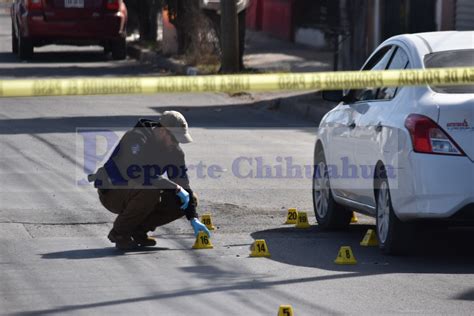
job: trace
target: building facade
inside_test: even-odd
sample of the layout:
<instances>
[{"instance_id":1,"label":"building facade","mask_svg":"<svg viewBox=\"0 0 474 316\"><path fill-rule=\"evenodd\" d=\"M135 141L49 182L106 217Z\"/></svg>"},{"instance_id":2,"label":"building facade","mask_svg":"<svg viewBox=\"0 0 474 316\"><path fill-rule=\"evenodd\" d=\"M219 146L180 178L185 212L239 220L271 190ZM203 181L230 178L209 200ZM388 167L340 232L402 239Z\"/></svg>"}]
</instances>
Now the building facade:
<instances>
[{"instance_id":1,"label":"building facade","mask_svg":"<svg viewBox=\"0 0 474 316\"><path fill-rule=\"evenodd\" d=\"M302 43L321 49L333 49L341 57L337 59L339 69L358 69L373 49L386 39L397 34L448 30L474 30L474 0L468 0L251 0L247 15L247 26L252 29L263 31L279 38Z\"/></svg>"}]
</instances>

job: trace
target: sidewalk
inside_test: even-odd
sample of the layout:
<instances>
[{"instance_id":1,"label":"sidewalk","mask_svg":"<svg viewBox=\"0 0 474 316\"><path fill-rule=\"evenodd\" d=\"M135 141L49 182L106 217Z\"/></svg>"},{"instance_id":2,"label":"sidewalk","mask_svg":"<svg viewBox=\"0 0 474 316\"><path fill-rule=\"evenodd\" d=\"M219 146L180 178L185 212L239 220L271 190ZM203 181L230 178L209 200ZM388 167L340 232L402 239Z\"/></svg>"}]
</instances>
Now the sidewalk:
<instances>
[{"instance_id":1,"label":"sidewalk","mask_svg":"<svg viewBox=\"0 0 474 316\"><path fill-rule=\"evenodd\" d=\"M10 0L0 0L0 14L9 14L10 10L11 2Z\"/></svg>"},{"instance_id":2,"label":"sidewalk","mask_svg":"<svg viewBox=\"0 0 474 316\"><path fill-rule=\"evenodd\" d=\"M247 69L258 73L287 72L309 72L332 71L333 54L329 51L320 51L315 48L278 39L261 32L247 30L246 39L246 47L244 57L244 64ZM332 108L335 104L323 101L319 92L315 91L302 92L298 91L281 91L283 92L247 93L254 102L266 102L270 110L277 110L304 117L312 121L319 122L323 115ZM171 58L167 58L151 50L141 48L133 43L129 47L129 55L134 58L146 63L152 63L156 66L166 69L178 75L194 75L199 74L196 68L186 65L182 61Z\"/></svg>"},{"instance_id":3,"label":"sidewalk","mask_svg":"<svg viewBox=\"0 0 474 316\"><path fill-rule=\"evenodd\" d=\"M329 51L321 51L315 48L278 39L270 36L262 32L258 32L247 30L246 39L246 47L244 57L244 63L246 68L257 70L259 72L294 72L292 73L331 71L332 67L333 54ZM251 93L252 96L255 101L265 101L271 104L269 108L290 114L301 116L318 124L321 119L335 104L322 100L320 92L282 91L283 92L265 93Z\"/></svg>"},{"instance_id":4,"label":"sidewalk","mask_svg":"<svg viewBox=\"0 0 474 316\"><path fill-rule=\"evenodd\" d=\"M321 51L315 48L274 38L262 32L258 32L247 30L244 59L245 68L262 72L307 72L332 71L333 53L329 51ZM164 57L152 50L141 47L136 43L132 42L129 46L129 55L134 58L146 63L156 63L173 72L180 75L195 74L195 68L185 65L182 61L172 58L168 58Z\"/></svg>"},{"instance_id":5,"label":"sidewalk","mask_svg":"<svg viewBox=\"0 0 474 316\"><path fill-rule=\"evenodd\" d=\"M255 69L264 72L308 72L331 71L332 65L333 53L328 51L319 51L315 48L274 38L264 33L247 30L246 39L246 46L244 58L244 63L247 68Z\"/></svg>"}]
</instances>

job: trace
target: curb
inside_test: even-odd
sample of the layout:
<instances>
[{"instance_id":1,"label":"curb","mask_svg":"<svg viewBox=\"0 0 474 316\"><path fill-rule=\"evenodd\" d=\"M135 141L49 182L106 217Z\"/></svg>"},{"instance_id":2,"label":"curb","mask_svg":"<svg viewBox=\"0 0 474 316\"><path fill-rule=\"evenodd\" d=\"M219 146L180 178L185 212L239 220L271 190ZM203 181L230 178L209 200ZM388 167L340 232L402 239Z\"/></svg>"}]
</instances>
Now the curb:
<instances>
[{"instance_id":1,"label":"curb","mask_svg":"<svg viewBox=\"0 0 474 316\"><path fill-rule=\"evenodd\" d=\"M281 97L267 101L271 103L270 107L283 113L294 115L301 117L318 124L327 112L334 108L336 104L323 100L321 92L317 91L313 91L308 93L285 97Z\"/></svg>"},{"instance_id":2,"label":"curb","mask_svg":"<svg viewBox=\"0 0 474 316\"><path fill-rule=\"evenodd\" d=\"M271 109L280 111L292 115L296 115L319 124L320 121L325 114L335 106L335 103L324 101L322 98L321 92L317 91L306 92L273 97L260 101ZM161 68L165 69L178 75L197 75L197 68L184 65L172 59L161 56L152 50L143 48L130 42L127 47L127 54L141 63L151 63Z\"/></svg>"}]
</instances>

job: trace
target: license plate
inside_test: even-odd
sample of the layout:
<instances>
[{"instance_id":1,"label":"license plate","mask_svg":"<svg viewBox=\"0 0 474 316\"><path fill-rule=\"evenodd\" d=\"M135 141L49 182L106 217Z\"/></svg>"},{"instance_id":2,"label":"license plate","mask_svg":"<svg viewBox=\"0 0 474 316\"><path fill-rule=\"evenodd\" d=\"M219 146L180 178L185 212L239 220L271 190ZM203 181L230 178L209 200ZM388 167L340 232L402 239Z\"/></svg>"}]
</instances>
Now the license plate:
<instances>
[{"instance_id":1,"label":"license plate","mask_svg":"<svg viewBox=\"0 0 474 316\"><path fill-rule=\"evenodd\" d=\"M63 0L65 1L64 4L65 8L84 8L84 0Z\"/></svg>"}]
</instances>

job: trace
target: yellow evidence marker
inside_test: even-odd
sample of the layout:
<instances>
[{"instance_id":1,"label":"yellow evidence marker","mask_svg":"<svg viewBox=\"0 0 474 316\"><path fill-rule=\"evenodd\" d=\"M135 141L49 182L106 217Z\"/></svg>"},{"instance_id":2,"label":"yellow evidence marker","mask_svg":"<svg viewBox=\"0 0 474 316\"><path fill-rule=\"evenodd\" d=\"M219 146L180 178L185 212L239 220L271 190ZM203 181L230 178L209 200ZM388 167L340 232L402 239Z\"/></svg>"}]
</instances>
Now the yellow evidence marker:
<instances>
[{"instance_id":1,"label":"yellow evidence marker","mask_svg":"<svg viewBox=\"0 0 474 316\"><path fill-rule=\"evenodd\" d=\"M203 214L201 217L201 222L210 230L214 230L217 228L213 225L212 221L211 214Z\"/></svg>"},{"instance_id":2,"label":"yellow evidence marker","mask_svg":"<svg viewBox=\"0 0 474 316\"><path fill-rule=\"evenodd\" d=\"M206 233L201 231L202 232L199 232L197 237L195 243L192 248L195 249L212 249L213 247L213 246L210 239Z\"/></svg>"},{"instance_id":3,"label":"yellow evidence marker","mask_svg":"<svg viewBox=\"0 0 474 316\"><path fill-rule=\"evenodd\" d=\"M376 234L374 230L372 229L368 229L363 239L360 243L361 246L378 246L378 242Z\"/></svg>"},{"instance_id":4,"label":"yellow evidence marker","mask_svg":"<svg viewBox=\"0 0 474 316\"><path fill-rule=\"evenodd\" d=\"M293 310L291 305L280 305L279 309L278 316L294 316Z\"/></svg>"},{"instance_id":5,"label":"yellow evidence marker","mask_svg":"<svg viewBox=\"0 0 474 316\"><path fill-rule=\"evenodd\" d=\"M297 224L297 221L298 213L296 208L289 208L288 210L287 219L285 223L283 224Z\"/></svg>"},{"instance_id":6,"label":"yellow evidence marker","mask_svg":"<svg viewBox=\"0 0 474 316\"><path fill-rule=\"evenodd\" d=\"M251 252L250 257L270 257L270 253L266 244L265 240L261 239L259 240L255 240L251 247Z\"/></svg>"},{"instance_id":7,"label":"yellow evidence marker","mask_svg":"<svg viewBox=\"0 0 474 316\"><path fill-rule=\"evenodd\" d=\"M310 228L311 226L308 221L308 217L306 212L298 212L297 221L296 226L294 227L303 229L306 228Z\"/></svg>"},{"instance_id":8,"label":"yellow evidence marker","mask_svg":"<svg viewBox=\"0 0 474 316\"><path fill-rule=\"evenodd\" d=\"M350 223L358 223L358 219L355 212L352 212L352 215Z\"/></svg>"},{"instance_id":9,"label":"yellow evidence marker","mask_svg":"<svg viewBox=\"0 0 474 316\"><path fill-rule=\"evenodd\" d=\"M357 262L354 256L350 246L342 246L339 251L338 255L335 261L333 261L337 264L344 265L352 265L357 264Z\"/></svg>"}]
</instances>

